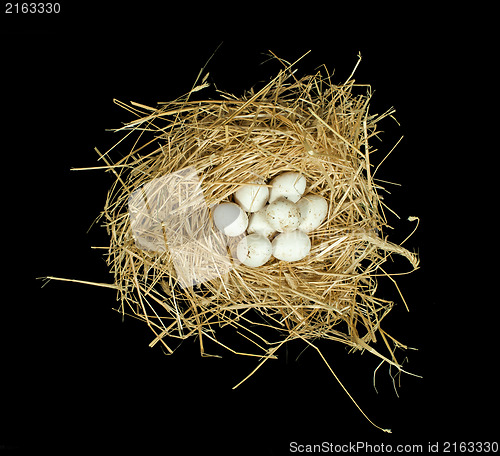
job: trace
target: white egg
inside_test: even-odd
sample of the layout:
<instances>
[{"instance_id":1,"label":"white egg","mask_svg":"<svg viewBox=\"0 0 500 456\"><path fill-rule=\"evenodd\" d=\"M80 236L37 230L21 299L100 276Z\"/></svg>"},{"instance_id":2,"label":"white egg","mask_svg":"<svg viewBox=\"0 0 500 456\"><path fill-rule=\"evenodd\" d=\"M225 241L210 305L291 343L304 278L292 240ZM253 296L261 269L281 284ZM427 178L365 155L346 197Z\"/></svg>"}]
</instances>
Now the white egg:
<instances>
[{"instance_id":1,"label":"white egg","mask_svg":"<svg viewBox=\"0 0 500 456\"><path fill-rule=\"evenodd\" d=\"M298 261L306 257L310 253L311 243L307 234L298 230L285 232L275 237L272 243L272 255L279 260L290 262Z\"/></svg>"},{"instance_id":2,"label":"white egg","mask_svg":"<svg viewBox=\"0 0 500 456\"><path fill-rule=\"evenodd\" d=\"M237 190L234 194L234 198L236 202L240 205L243 210L247 212L256 212L264 207L268 200L269 196L269 190L267 186L256 183L246 185Z\"/></svg>"},{"instance_id":3,"label":"white egg","mask_svg":"<svg viewBox=\"0 0 500 456\"><path fill-rule=\"evenodd\" d=\"M262 209L254 213L249 217L249 221L247 229L248 234L256 233L268 238L277 232L268 222L266 212L266 208L262 208Z\"/></svg>"},{"instance_id":4,"label":"white egg","mask_svg":"<svg viewBox=\"0 0 500 456\"><path fill-rule=\"evenodd\" d=\"M276 177L270 182L272 185L270 192L269 201L271 203L277 199L283 197L295 203L299 200L304 193L306 186L306 179L302 174L295 172L285 172Z\"/></svg>"},{"instance_id":5,"label":"white egg","mask_svg":"<svg viewBox=\"0 0 500 456\"><path fill-rule=\"evenodd\" d=\"M237 247L239 243L246 235L246 233L236 236L224 236L224 238L219 241L221 246L225 244L230 253L234 266L241 263L238 258L237 253ZM222 249L226 250L220 254L223 255L228 252L224 247L221 247L221 251Z\"/></svg>"},{"instance_id":6,"label":"white egg","mask_svg":"<svg viewBox=\"0 0 500 456\"><path fill-rule=\"evenodd\" d=\"M235 203L221 203L214 208L213 215L214 222L218 229L228 236L237 236L245 232L248 225L248 218L246 213Z\"/></svg>"},{"instance_id":7,"label":"white egg","mask_svg":"<svg viewBox=\"0 0 500 456\"><path fill-rule=\"evenodd\" d=\"M263 265L272 257L272 244L267 238L258 234L250 234L242 239L238 244L237 249L237 258L245 265L251 267L258 267Z\"/></svg>"},{"instance_id":8,"label":"white egg","mask_svg":"<svg viewBox=\"0 0 500 456\"><path fill-rule=\"evenodd\" d=\"M280 232L291 231L297 229L300 223L300 212L296 204L289 200L282 197L267 205L266 210L266 217L269 224L273 229Z\"/></svg>"},{"instance_id":9,"label":"white egg","mask_svg":"<svg viewBox=\"0 0 500 456\"><path fill-rule=\"evenodd\" d=\"M318 228L326 217L328 210L328 203L323 197L313 194L308 194L301 198L296 204L299 209L301 216L301 221L298 229L307 233L308 233Z\"/></svg>"}]
</instances>

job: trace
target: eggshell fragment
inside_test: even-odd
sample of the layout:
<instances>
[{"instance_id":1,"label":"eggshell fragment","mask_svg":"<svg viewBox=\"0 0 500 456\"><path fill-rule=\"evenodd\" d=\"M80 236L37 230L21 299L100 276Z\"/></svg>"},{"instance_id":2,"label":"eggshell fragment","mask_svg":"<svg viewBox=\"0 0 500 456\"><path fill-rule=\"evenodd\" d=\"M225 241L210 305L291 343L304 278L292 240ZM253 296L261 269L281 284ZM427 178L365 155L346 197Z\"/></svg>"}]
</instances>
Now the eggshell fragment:
<instances>
[{"instance_id":1,"label":"eggshell fragment","mask_svg":"<svg viewBox=\"0 0 500 456\"><path fill-rule=\"evenodd\" d=\"M249 184L244 186L239 189L234 193L234 197L235 201L239 204L242 209L247 212L256 212L264 207L268 200L269 196L269 191L268 187L264 185L254 184Z\"/></svg>"},{"instance_id":2,"label":"eggshell fragment","mask_svg":"<svg viewBox=\"0 0 500 456\"><path fill-rule=\"evenodd\" d=\"M236 203L221 203L214 208L213 215L214 222L218 229L228 236L237 236L245 232L248 225L248 216Z\"/></svg>"},{"instance_id":3,"label":"eggshell fragment","mask_svg":"<svg viewBox=\"0 0 500 456\"><path fill-rule=\"evenodd\" d=\"M268 238L275 234L276 230L269 224L266 213L266 208L264 208L254 213L249 217L249 223L247 229L247 233L250 234L256 233Z\"/></svg>"},{"instance_id":4,"label":"eggshell fragment","mask_svg":"<svg viewBox=\"0 0 500 456\"><path fill-rule=\"evenodd\" d=\"M285 172L276 177L270 182L272 186L270 191L269 202L271 203L279 198L283 197L295 203L300 199L304 192L306 187L306 179L302 174L295 172Z\"/></svg>"},{"instance_id":5,"label":"eggshell fragment","mask_svg":"<svg viewBox=\"0 0 500 456\"><path fill-rule=\"evenodd\" d=\"M258 267L263 265L272 257L272 244L267 238L258 234L251 234L246 236L238 243L237 250L237 258L245 265L251 267Z\"/></svg>"},{"instance_id":6,"label":"eggshell fragment","mask_svg":"<svg viewBox=\"0 0 500 456\"><path fill-rule=\"evenodd\" d=\"M279 260L290 262L298 261L304 258L309 254L311 246L311 242L307 234L298 230L285 232L275 237L272 243L272 255Z\"/></svg>"},{"instance_id":7,"label":"eggshell fragment","mask_svg":"<svg viewBox=\"0 0 500 456\"><path fill-rule=\"evenodd\" d=\"M266 215L269 225L275 230L280 232L291 231L297 229L300 223L300 212L297 206L291 201L282 197L281 197L268 205L266 209Z\"/></svg>"},{"instance_id":8,"label":"eggshell fragment","mask_svg":"<svg viewBox=\"0 0 500 456\"><path fill-rule=\"evenodd\" d=\"M299 209L301 216L301 221L298 229L304 232L308 233L318 228L326 217L328 210L328 203L323 197L313 194L308 194L301 198L296 204Z\"/></svg>"}]
</instances>

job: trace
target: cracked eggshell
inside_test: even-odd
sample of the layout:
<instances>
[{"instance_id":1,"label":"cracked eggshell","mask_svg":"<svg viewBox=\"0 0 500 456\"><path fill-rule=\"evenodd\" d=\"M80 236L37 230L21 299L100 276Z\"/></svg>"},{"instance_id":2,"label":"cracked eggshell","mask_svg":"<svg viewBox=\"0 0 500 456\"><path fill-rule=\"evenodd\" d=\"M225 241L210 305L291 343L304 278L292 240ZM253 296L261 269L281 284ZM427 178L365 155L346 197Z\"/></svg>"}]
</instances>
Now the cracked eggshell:
<instances>
[{"instance_id":1,"label":"cracked eggshell","mask_svg":"<svg viewBox=\"0 0 500 456\"><path fill-rule=\"evenodd\" d=\"M270 183L272 186L270 191L269 202L271 203L279 198L283 197L295 203L299 200L304 193L306 186L306 179L302 174L295 172L285 172L272 179Z\"/></svg>"},{"instance_id":2,"label":"cracked eggshell","mask_svg":"<svg viewBox=\"0 0 500 456\"><path fill-rule=\"evenodd\" d=\"M269 224L266 213L266 207L250 215L249 222L247 229L247 233L250 234L256 233L268 238L275 234L276 230Z\"/></svg>"},{"instance_id":3,"label":"cracked eggshell","mask_svg":"<svg viewBox=\"0 0 500 456\"><path fill-rule=\"evenodd\" d=\"M286 232L277 235L272 242L272 255L279 260L290 262L298 261L304 258L309 254L311 247L311 242L307 234L298 230Z\"/></svg>"},{"instance_id":4,"label":"cracked eggshell","mask_svg":"<svg viewBox=\"0 0 500 456\"><path fill-rule=\"evenodd\" d=\"M235 203L229 203L222 203L216 206L213 212L213 220L218 229L228 236L237 236L245 232L248 225L248 218L246 213Z\"/></svg>"},{"instance_id":5,"label":"cracked eggshell","mask_svg":"<svg viewBox=\"0 0 500 456\"><path fill-rule=\"evenodd\" d=\"M328 203L324 198L318 195L308 194L301 198L296 204L299 209L301 216L301 221L298 229L306 233L308 233L319 227L326 217L328 210Z\"/></svg>"},{"instance_id":6,"label":"cracked eggshell","mask_svg":"<svg viewBox=\"0 0 500 456\"><path fill-rule=\"evenodd\" d=\"M258 234L251 234L244 237L237 245L237 258L245 265L251 267L258 267L263 265L272 257L272 244L267 238Z\"/></svg>"},{"instance_id":7,"label":"cracked eggshell","mask_svg":"<svg viewBox=\"0 0 500 456\"><path fill-rule=\"evenodd\" d=\"M259 183L245 185L237 190L234 194L234 198L236 202L240 205L243 210L247 212L256 212L263 208L267 202L269 197L269 191L268 187Z\"/></svg>"},{"instance_id":8,"label":"cracked eggshell","mask_svg":"<svg viewBox=\"0 0 500 456\"><path fill-rule=\"evenodd\" d=\"M296 204L289 200L281 197L268 205L266 209L266 216L268 224L275 230L280 232L291 231L297 229L300 223L300 212Z\"/></svg>"}]
</instances>

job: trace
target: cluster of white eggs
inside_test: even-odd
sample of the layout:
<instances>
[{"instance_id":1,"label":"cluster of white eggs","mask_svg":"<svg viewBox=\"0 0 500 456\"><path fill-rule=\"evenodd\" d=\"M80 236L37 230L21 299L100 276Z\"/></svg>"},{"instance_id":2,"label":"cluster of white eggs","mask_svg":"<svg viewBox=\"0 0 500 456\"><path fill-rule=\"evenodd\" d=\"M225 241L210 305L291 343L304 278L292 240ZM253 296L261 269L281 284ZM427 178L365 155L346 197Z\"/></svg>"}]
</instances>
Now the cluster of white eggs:
<instances>
[{"instance_id":1,"label":"cluster of white eggs","mask_svg":"<svg viewBox=\"0 0 500 456\"><path fill-rule=\"evenodd\" d=\"M285 172L271 180L269 187L261 181L243 186L234 193L234 203L227 202L217 205L213 212L214 223L225 235L234 237L246 234L238 243L236 249L236 256L240 262L249 267L259 267L268 262L272 256L280 260L291 262L298 261L306 257L310 252L311 242L307 234L319 227L327 215L328 207L327 201L319 195L311 194L304 195L306 187L306 179L302 174L295 172Z\"/></svg>"}]
</instances>

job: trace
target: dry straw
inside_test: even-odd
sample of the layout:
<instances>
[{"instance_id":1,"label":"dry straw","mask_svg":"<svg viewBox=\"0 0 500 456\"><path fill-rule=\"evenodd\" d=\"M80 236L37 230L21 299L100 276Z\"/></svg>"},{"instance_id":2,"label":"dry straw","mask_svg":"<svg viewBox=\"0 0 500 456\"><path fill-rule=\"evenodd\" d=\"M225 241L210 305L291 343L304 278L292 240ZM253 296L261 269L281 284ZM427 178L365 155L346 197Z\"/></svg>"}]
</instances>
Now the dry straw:
<instances>
[{"instance_id":1,"label":"dry straw","mask_svg":"<svg viewBox=\"0 0 500 456\"><path fill-rule=\"evenodd\" d=\"M382 330L381 323L393 307L393 303L376 295L378 277L387 276L395 283L395 279L383 269L383 264L394 254L405 256L414 271L419 266L416 254L386 239L386 208L379 193L383 189L371 162L372 140L379 134L378 123L394 113L392 109L380 115L370 113L371 87L356 84L352 74L345 83L335 84L326 70L297 79L295 69L297 62L290 64L275 57L284 66L275 77L258 91L252 90L241 97L218 91L218 99L200 99L198 91L207 86L206 77L186 95L174 101L151 107L136 103L115 102L134 115L134 119L117 130L123 133L123 138L106 153L99 153L105 169L117 176L101 215L111 239L106 259L113 273L121 312L145 321L154 334L150 347L160 343L170 354L177 345L175 339L197 338L202 355L206 355L207 341L212 341L235 353L258 358L257 366L242 382L268 360L276 357L277 350L288 341L299 338L316 349L326 364L325 359L313 342L320 338L342 343L354 350L365 350L403 371L394 354L395 347L405 347ZM285 171L298 171L307 178L308 191L322 196L330 203L327 218L311 236L311 253L301 261L288 263L273 259L262 267L254 268L238 265L199 286L181 288L169 249L157 252L138 247L132 232L128 203L130 196L148 182L193 166L198 172L207 206L230 200L235 190L259 176L267 180ZM252 342L253 352L243 352L219 339L217 328L231 327L243 338ZM112 163L111 152L132 139L132 147L122 158ZM386 344L387 356L371 347L379 338ZM335 377L363 414L368 419L329 366Z\"/></svg>"}]
</instances>

